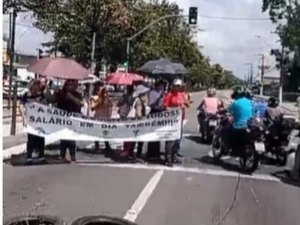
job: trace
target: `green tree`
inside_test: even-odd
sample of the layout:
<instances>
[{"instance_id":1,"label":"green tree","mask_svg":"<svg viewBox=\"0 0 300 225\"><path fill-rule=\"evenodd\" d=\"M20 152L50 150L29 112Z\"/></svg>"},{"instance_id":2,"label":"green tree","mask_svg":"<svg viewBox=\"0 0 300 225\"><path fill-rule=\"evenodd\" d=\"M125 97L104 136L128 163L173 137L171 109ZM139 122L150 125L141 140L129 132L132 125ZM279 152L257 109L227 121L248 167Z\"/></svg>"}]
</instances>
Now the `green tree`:
<instances>
[{"instance_id":1,"label":"green tree","mask_svg":"<svg viewBox=\"0 0 300 225\"><path fill-rule=\"evenodd\" d=\"M67 57L73 57L83 64L87 66L91 65L91 55L93 34L96 34L96 46L95 57L97 62L98 70L103 58L109 64L115 65L122 63L126 60L126 39L139 31L153 21L163 16L170 15L177 15L177 17L170 18L159 22L143 33L131 42L131 50L130 64L133 70L139 67L148 60L164 57L181 62L190 72L186 78L188 82L201 86L223 86L227 83L228 79L224 69L219 65L211 66L208 58L203 56L193 38L190 27L184 18L180 16L180 10L177 4L169 2L165 0L161 1L156 0L150 2L142 0L55 0L21 0L16 2L12 0L4 0L4 6L5 10L15 2L14 7L32 12L36 20L35 26L45 32L49 32L53 34L53 41L44 44L51 53L57 50L61 52Z\"/></svg>"},{"instance_id":2,"label":"green tree","mask_svg":"<svg viewBox=\"0 0 300 225\"><path fill-rule=\"evenodd\" d=\"M277 33L278 33L282 43L285 47L284 70L286 73L288 69L291 74L290 78L291 82L291 89L297 90L297 86L299 86L299 82L294 82L300 80L295 78L295 76L299 76L299 72L300 66L300 2L297 0L263 0L263 6L262 10L265 12L269 12L270 18L273 23L277 24ZM277 49L273 52L279 52ZM273 54L276 56L279 54Z\"/></svg>"}]
</instances>

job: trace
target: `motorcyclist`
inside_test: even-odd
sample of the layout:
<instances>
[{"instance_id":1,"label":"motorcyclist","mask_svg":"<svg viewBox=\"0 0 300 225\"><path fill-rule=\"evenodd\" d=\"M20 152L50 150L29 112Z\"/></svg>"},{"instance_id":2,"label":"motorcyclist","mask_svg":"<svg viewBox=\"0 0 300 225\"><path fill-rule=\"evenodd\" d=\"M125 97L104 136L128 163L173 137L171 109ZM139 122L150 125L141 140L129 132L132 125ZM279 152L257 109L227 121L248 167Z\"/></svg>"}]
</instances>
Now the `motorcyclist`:
<instances>
[{"instance_id":1,"label":"motorcyclist","mask_svg":"<svg viewBox=\"0 0 300 225\"><path fill-rule=\"evenodd\" d=\"M207 97L204 97L198 108L199 112L200 111L198 115L198 119L200 127L200 133L202 134L202 138L204 138L204 131L205 123L204 125L205 120L208 115L213 115L217 114L220 109L224 108L222 101L219 100L216 96L216 89L214 88L209 88L207 91Z\"/></svg>"},{"instance_id":2,"label":"motorcyclist","mask_svg":"<svg viewBox=\"0 0 300 225\"><path fill-rule=\"evenodd\" d=\"M274 122L277 119L284 114L284 112L279 106L279 100L274 97L270 97L268 100L268 106L265 112L265 117L270 120Z\"/></svg>"},{"instance_id":3,"label":"motorcyclist","mask_svg":"<svg viewBox=\"0 0 300 225\"><path fill-rule=\"evenodd\" d=\"M253 108L251 100L246 97L246 92L240 87L236 87L231 97L235 101L229 106L228 110L229 112L232 116L232 123L222 131L222 134L224 142L227 146L232 146L237 143L236 140L242 141L243 138L246 130L248 127L248 123L253 116ZM235 140L234 142L229 140Z\"/></svg>"},{"instance_id":4,"label":"motorcyclist","mask_svg":"<svg viewBox=\"0 0 300 225\"><path fill-rule=\"evenodd\" d=\"M270 97L268 101L268 106L265 112L265 123L268 127L268 129L270 133L271 134L267 137L272 139L272 136L276 136L280 133L281 125L281 119L283 114L284 114L283 110L279 107L279 100L274 97Z\"/></svg>"}]
</instances>

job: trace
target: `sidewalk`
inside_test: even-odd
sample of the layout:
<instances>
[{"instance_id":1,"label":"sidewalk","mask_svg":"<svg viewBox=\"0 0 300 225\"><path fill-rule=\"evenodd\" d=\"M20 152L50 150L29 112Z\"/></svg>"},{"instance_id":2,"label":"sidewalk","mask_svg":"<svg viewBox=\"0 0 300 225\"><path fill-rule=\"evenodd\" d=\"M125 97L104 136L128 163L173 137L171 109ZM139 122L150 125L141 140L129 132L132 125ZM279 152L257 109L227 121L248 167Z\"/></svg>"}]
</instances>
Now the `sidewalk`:
<instances>
[{"instance_id":1,"label":"sidewalk","mask_svg":"<svg viewBox=\"0 0 300 225\"><path fill-rule=\"evenodd\" d=\"M2 128L3 132L2 135L3 137L7 137L10 136L11 126L11 124L9 123L5 124L2 125L3 130ZM25 132L24 130L23 123L19 121L17 121L16 128L16 133L17 135Z\"/></svg>"},{"instance_id":2,"label":"sidewalk","mask_svg":"<svg viewBox=\"0 0 300 225\"><path fill-rule=\"evenodd\" d=\"M21 133L19 134L18 134L14 136L9 136L3 137L3 150L5 150L12 147L20 145L26 143L27 139L27 134L25 133Z\"/></svg>"}]
</instances>

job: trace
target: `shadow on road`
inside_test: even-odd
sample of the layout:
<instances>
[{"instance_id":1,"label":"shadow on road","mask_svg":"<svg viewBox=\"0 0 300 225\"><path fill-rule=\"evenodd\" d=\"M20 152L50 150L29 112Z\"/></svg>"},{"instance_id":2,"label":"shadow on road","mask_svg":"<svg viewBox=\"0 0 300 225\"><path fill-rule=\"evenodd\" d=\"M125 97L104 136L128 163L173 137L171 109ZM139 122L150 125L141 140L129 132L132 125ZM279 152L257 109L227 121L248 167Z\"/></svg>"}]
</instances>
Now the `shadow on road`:
<instances>
[{"instance_id":1,"label":"shadow on road","mask_svg":"<svg viewBox=\"0 0 300 225\"><path fill-rule=\"evenodd\" d=\"M6 163L13 166L35 166L48 165L67 164L67 162L63 162L63 161L59 159L59 156L51 154L45 154L45 161L34 160L30 163L27 163L27 159L26 154L20 154L18 155L12 155L10 159L4 160L4 163Z\"/></svg>"},{"instance_id":2,"label":"shadow on road","mask_svg":"<svg viewBox=\"0 0 300 225\"><path fill-rule=\"evenodd\" d=\"M280 171L275 173L270 174L273 176L280 179L283 183L290 185L295 186L299 188L300 188L300 181L296 181L291 179L290 176L290 171L286 170L282 170L284 171Z\"/></svg>"},{"instance_id":3,"label":"shadow on road","mask_svg":"<svg viewBox=\"0 0 300 225\"><path fill-rule=\"evenodd\" d=\"M185 139L189 140L196 143L196 144L209 145L209 144L202 140L202 138L198 135L193 135L185 137Z\"/></svg>"},{"instance_id":4,"label":"shadow on road","mask_svg":"<svg viewBox=\"0 0 300 225\"><path fill-rule=\"evenodd\" d=\"M240 169L239 165L233 164L233 163L221 160L218 160L218 161L208 156L204 156L200 158L193 158L196 160L202 163L217 166L219 166L224 169L230 171L242 173L241 169Z\"/></svg>"},{"instance_id":5,"label":"shadow on road","mask_svg":"<svg viewBox=\"0 0 300 225\"><path fill-rule=\"evenodd\" d=\"M101 149L100 151L94 151L90 149L84 148L78 148L77 151L77 158L76 163L92 164L125 163L129 163L131 164L136 163L159 164L163 164L164 162L161 157L157 158L147 158L145 155L140 158L132 157L125 157L120 155L121 151L115 150L114 149L107 151ZM14 166L31 166L48 165L67 164L71 162L66 161L62 161L59 157L59 146L47 146L45 153L45 160L42 161L37 159L33 159L29 164L27 161L26 153L16 155L12 155L10 159L4 160L4 163Z\"/></svg>"}]
</instances>

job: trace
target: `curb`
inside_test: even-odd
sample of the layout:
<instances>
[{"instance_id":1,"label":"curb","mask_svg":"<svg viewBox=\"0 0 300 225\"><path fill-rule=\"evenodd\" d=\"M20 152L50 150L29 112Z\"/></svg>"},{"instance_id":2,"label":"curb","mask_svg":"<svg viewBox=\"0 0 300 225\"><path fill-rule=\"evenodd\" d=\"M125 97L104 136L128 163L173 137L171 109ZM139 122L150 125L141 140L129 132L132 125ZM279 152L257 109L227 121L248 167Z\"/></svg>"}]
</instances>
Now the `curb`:
<instances>
[{"instance_id":1,"label":"curb","mask_svg":"<svg viewBox=\"0 0 300 225\"><path fill-rule=\"evenodd\" d=\"M15 146L5 149L3 149L2 158L2 160L6 160L10 159L12 155L14 155L21 154L26 152L26 143L23 143L23 144Z\"/></svg>"}]
</instances>

